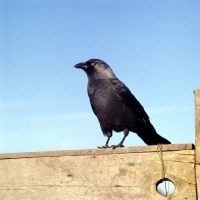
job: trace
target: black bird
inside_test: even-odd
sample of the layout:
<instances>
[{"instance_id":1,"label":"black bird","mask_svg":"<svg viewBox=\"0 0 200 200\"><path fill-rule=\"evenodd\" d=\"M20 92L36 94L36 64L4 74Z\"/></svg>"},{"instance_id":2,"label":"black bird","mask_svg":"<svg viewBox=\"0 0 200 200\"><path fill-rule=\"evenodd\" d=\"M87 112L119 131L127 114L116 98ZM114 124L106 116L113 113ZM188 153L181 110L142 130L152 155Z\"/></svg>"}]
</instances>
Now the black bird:
<instances>
[{"instance_id":1,"label":"black bird","mask_svg":"<svg viewBox=\"0 0 200 200\"><path fill-rule=\"evenodd\" d=\"M79 68L83 69L86 73L88 77L88 87L87 85L88 94L93 111L97 117L99 121L103 134L108 137L105 146L98 148L109 148L108 144L110 139L112 136L112 132L113 130L117 132L124 131L124 136L121 142L117 145L110 146L113 148L119 147L123 147L123 143L125 139L128 135L130 131L134 132L148 145L167 144L171 144L168 140L162 137L158 134L153 126L150 121L149 117L140 103L131 92L126 85L117 78L110 67L107 63L99 59L90 59L88 61L76 64L74 68Z\"/></svg>"}]
</instances>

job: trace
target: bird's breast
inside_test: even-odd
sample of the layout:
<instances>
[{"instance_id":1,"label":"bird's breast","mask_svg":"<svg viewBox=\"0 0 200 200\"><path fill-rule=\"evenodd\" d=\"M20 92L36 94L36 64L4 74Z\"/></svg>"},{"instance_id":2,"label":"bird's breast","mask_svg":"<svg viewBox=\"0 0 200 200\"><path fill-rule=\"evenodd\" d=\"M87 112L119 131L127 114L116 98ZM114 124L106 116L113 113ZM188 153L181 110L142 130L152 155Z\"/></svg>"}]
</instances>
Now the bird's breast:
<instances>
[{"instance_id":1,"label":"bird's breast","mask_svg":"<svg viewBox=\"0 0 200 200\"><path fill-rule=\"evenodd\" d=\"M96 79L94 80L90 80L88 83L88 88L87 86L88 91L88 95L98 94L105 93L110 85L107 79Z\"/></svg>"}]
</instances>

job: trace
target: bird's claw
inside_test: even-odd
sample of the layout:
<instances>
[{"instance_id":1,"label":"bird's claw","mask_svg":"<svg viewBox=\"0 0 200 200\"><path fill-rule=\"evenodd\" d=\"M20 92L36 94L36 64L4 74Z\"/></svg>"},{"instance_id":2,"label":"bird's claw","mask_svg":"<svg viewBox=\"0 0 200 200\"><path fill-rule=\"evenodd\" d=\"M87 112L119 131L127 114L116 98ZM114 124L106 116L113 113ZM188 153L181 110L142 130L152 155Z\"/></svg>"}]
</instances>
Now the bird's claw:
<instances>
[{"instance_id":1,"label":"bird's claw","mask_svg":"<svg viewBox=\"0 0 200 200\"><path fill-rule=\"evenodd\" d=\"M112 145L110 148L114 149L118 147L120 148L125 146L121 144L117 144L119 145Z\"/></svg>"},{"instance_id":2,"label":"bird's claw","mask_svg":"<svg viewBox=\"0 0 200 200\"><path fill-rule=\"evenodd\" d=\"M97 148L101 149L108 148L112 148L107 145L106 145L101 147L99 145Z\"/></svg>"}]
</instances>

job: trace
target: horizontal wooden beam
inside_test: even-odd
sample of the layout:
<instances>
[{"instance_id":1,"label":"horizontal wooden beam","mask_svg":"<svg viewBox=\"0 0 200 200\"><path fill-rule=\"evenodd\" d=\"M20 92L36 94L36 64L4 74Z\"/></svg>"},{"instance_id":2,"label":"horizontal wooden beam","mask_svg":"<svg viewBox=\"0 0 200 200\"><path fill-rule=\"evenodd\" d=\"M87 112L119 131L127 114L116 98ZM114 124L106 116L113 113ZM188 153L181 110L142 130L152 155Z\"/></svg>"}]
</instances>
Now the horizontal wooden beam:
<instances>
[{"instance_id":1,"label":"horizontal wooden beam","mask_svg":"<svg viewBox=\"0 0 200 200\"><path fill-rule=\"evenodd\" d=\"M0 154L0 199L10 200L17 199L40 199L44 200L55 199L63 200L70 199L83 200L81 199L94 200L100 200L115 199L119 200L128 199L157 200L175 199L180 200L186 199L191 200L196 200L196 185L194 156L195 152L193 144L181 144L179 145L162 145L163 152L161 157L161 152L157 152L157 146L153 146L133 147L114 149L77 150L28 153L10 154ZM173 194L167 197L160 195L156 190L156 185L165 177L172 181L175 186L175 190ZM165 170L162 167L164 162Z\"/></svg>"},{"instance_id":2,"label":"horizontal wooden beam","mask_svg":"<svg viewBox=\"0 0 200 200\"><path fill-rule=\"evenodd\" d=\"M155 152L157 152L157 145L152 145L150 146L142 146L128 147L112 149L96 149L76 150L69 150L57 151L37 152L16 153L0 154L0 160L5 159L9 159L28 158L49 157L53 157L70 156L76 156L95 155L100 155L117 154L136 153ZM190 150L194 149L194 145L192 144L173 144L169 145L162 145L162 150L163 152L168 151L173 151Z\"/></svg>"}]
</instances>

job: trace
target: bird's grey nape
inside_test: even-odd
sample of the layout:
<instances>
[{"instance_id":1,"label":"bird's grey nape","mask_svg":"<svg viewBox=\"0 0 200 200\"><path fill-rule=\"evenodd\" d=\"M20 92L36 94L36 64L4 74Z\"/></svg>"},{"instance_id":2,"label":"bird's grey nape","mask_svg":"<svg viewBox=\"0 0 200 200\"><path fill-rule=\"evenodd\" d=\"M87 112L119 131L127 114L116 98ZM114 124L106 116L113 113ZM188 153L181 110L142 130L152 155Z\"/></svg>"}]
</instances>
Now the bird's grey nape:
<instances>
[{"instance_id":1,"label":"bird's grey nape","mask_svg":"<svg viewBox=\"0 0 200 200\"><path fill-rule=\"evenodd\" d=\"M116 77L112 70L108 65L105 67L104 64L98 64L94 66L95 69L99 75L99 77L106 78L116 78Z\"/></svg>"}]
</instances>

